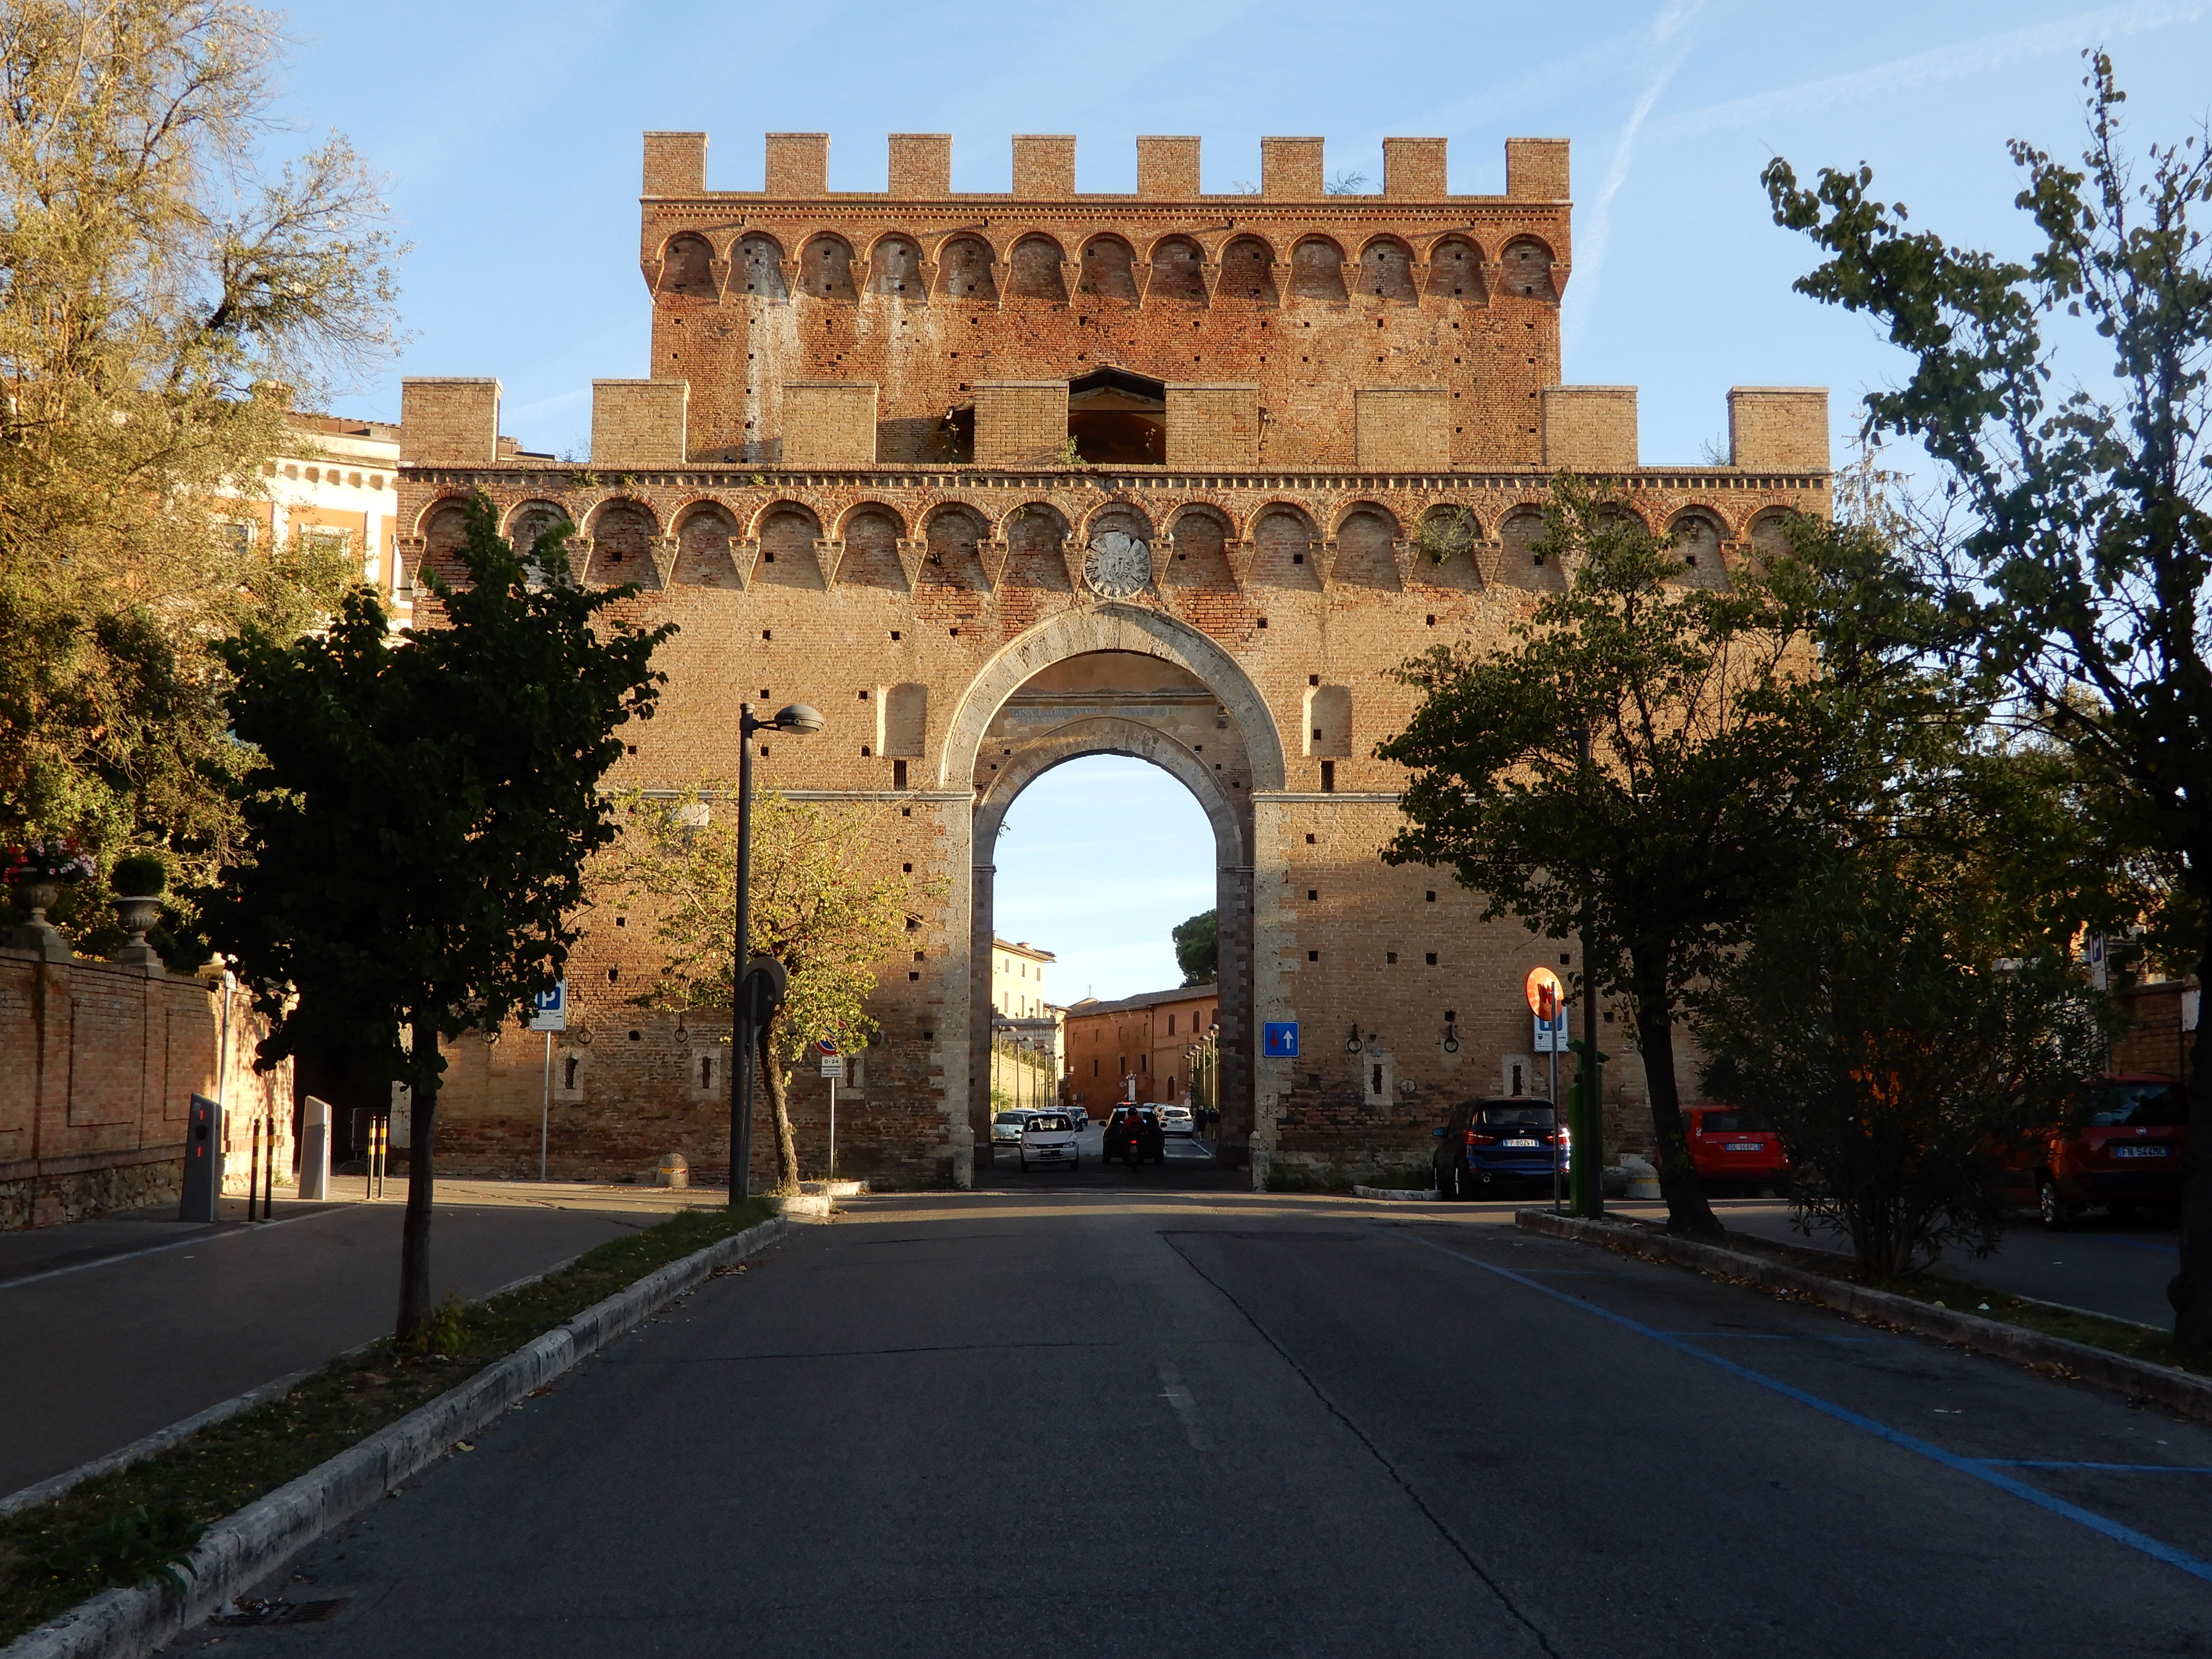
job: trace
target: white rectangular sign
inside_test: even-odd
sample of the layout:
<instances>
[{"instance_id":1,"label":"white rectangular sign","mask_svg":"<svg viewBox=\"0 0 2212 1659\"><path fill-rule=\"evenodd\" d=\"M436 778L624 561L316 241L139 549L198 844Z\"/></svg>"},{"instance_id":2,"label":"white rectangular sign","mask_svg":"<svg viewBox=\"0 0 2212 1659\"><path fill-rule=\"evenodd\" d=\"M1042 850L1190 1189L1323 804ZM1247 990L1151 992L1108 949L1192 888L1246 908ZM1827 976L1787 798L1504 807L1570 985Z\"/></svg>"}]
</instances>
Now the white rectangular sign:
<instances>
[{"instance_id":1,"label":"white rectangular sign","mask_svg":"<svg viewBox=\"0 0 2212 1659\"><path fill-rule=\"evenodd\" d=\"M1556 1021L1548 1023L1538 1017L1534 1021L1534 1048L1536 1053L1571 1053L1567 1026L1567 1011L1562 1005Z\"/></svg>"},{"instance_id":2,"label":"white rectangular sign","mask_svg":"<svg viewBox=\"0 0 2212 1659\"><path fill-rule=\"evenodd\" d=\"M566 986L563 979L549 990L538 992L533 995L533 1012L527 1029L534 1031L560 1032L566 1030Z\"/></svg>"},{"instance_id":3,"label":"white rectangular sign","mask_svg":"<svg viewBox=\"0 0 2212 1659\"><path fill-rule=\"evenodd\" d=\"M825 1079L842 1079L845 1074L845 1061L842 1054L829 1054L819 1056L820 1075Z\"/></svg>"}]
</instances>

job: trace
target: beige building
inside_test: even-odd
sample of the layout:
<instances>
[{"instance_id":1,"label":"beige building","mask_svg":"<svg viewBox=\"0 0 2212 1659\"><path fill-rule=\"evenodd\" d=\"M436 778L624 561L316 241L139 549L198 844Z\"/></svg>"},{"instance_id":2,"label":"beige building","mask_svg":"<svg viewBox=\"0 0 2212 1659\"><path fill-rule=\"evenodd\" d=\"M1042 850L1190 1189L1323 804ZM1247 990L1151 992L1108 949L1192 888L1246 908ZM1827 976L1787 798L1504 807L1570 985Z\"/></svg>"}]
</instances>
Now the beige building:
<instances>
[{"instance_id":1,"label":"beige building","mask_svg":"<svg viewBox=\"0 0 2212 1659\"><path fill-rule=\"evenodd\" d=\"M1047 1001L1044 985L1045 969L1056 960L1054 955L1023 941L1011 941L994 935L990 973L992 1037L991 1087L995 1107L1051 1104L1061 1067L1062 1043L1061 1011Z\"/></svg>"},{"instance_id":2,"label":"beige building","mask_svg":"<svg viewBox=\"0 0 2212 1659\"><path fill-rule=\"evenodd\" d=\"M258 549L319 541L361 562L363 576L393 605L398 621L407 622L412 606L394 554L398 504L399 428L392 424L296 412L289 420L290 442L284 454L263 465L260 494L237 502L229 520L236 534Z\"/></svg>"}]
</instances>

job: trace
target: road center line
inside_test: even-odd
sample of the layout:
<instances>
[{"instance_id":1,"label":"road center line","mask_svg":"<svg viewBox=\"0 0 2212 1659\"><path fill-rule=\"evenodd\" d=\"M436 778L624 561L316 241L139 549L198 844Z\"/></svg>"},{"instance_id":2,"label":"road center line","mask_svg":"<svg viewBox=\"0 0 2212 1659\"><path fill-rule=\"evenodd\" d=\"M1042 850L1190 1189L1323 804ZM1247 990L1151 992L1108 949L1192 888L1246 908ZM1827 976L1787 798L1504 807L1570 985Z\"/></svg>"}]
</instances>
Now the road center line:
<instances>
[{"instance_id":1,"label":"road center line","mask_svg":"<svg viewBox=\"0 0 2212 1659\"><path fill-rule=\"evenodd\" d=\"M2212 1564L2112 1520L2040 1491L1980 1461L1965 1458L1809 1392L1701 1349L1668 1333L1543 1284L1530 1276L1494 1265L1407 1231L1403 1236L1413 1242L1624 1328L1685 1355L1770 1390L1901 1448L2005 1492L2206 1581L2212 1582Z\"/></svg>"}]
</instances>

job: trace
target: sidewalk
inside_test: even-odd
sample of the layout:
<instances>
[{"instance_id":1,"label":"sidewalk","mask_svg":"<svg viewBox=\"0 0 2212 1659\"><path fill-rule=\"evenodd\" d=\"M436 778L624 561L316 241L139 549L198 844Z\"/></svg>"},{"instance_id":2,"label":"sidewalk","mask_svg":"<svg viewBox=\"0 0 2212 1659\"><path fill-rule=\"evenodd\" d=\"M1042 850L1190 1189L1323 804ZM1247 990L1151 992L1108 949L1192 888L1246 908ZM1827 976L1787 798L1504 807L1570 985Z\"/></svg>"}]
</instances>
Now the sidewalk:
<instances>
[{"instance_id":1,"label":"sidewalk","mask_svg":"<svg viewBox=\"0 0 2212 1659\"><path fill-rule=\"evenodd\" d=\"M1938 1273L1995 1290L2166 1328L2174 1317L2164 1291L2179 1266L2178 1235L2170 1228L2118 1227L2101 1216L2085 1217L2072 1231L2053 1234L2031 1220L2008 1230L1997 1254L1978 1259L1969 1251L1947 1250L1936 1266ZM1788 1205L1778 1200L1714 1200L1713 1207L1725 1228L1768 1240L1849 1255L1849 1242L1840 1232L1830 1231L1809 1238L1790 1225ZM1644 1219L1664 1220L1663 1204L1608 1200L1607 1212Z\"/></svg>"},{"instance_id":2,"label":"sidewalk","mask_svg":"<svg viewBox=\"0 0 2212 1659\"><path fill-rule=\"evenodd\" d=\"M306 1205L278 1200L274 1223L188 1225L146 1212L0 1236L0 1322L14 1338L0 1352L0 1495L62 1472L264 1382L390 1331L396 1309L404 1180L390 1181L381 1201ZM433 1228L433 1290L476 1298L690 1206L720 1206L725 1195L716 1191L441 1180ZM242 1218L243 1200L225 1205Z\"/></svg>"}]
</instances>

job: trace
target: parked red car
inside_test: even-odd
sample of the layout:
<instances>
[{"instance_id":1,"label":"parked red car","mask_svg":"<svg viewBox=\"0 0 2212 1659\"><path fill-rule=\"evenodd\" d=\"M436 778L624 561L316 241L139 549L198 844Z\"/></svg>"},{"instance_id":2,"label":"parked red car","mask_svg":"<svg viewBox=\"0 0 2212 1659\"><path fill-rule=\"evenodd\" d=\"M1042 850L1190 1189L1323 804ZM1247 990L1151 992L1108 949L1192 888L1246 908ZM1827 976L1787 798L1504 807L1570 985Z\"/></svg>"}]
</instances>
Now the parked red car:
<instances>
[{"instance_id":1,"label":"parked red car","mask_svg":"<svg viewBox=\"0 0 2212 1659\"><path fill-rule=\"evenodd\" d=\"M2003 1182L2008 1196L2038 1209L2046 1227L2065 1229L2087 1207L2102 1205L2116 1221L2126 1219L2138 1206L2179 1207L2188 1101L2177 1079L2161 1074L2120 1074L2084 1084L2081 1100L2065 1122L2008 1148L2003 1158Z\"/></svg>"},{"instance_id":2,"label":"parked red car","mask_svg":"<svg viewBox=\"0 0 2212 1659\"><path fill-rule=\"evenodd\" d=\"M1735 1108L1706 1106L1685 1108L1686 1131L1693 1164L1703 1183L1739 1183L1753 1188L1771 1188L1779 1193L1788 1180L1789 1161L1778 1133L1762 1115Z\"/></svg>"}]
</instances>

